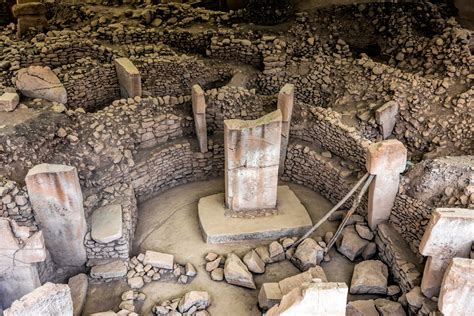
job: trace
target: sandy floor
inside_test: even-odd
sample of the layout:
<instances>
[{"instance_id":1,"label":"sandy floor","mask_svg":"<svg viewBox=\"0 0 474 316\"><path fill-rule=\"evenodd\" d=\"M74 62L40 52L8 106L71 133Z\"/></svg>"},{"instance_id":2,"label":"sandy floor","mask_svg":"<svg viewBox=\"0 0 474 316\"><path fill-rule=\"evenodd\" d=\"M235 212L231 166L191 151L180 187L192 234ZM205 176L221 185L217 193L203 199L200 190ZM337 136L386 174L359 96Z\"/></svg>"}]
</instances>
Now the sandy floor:
<instances>
[{"instance_id":1,"label":"sandy floor","mask_svg":"<svg viewBox=\"0 0 474 316\"><path fill-rule=\"evenodd\" d=\"M139 205L139 218L134 246L134 254L148 250L154 250L174 254L177 262L183 264L190 261L197 268L198 274L191 284L184 285L162 282L153 282L145 286L142 290L148 297L141 307L140 315L151 315L151 309L156 303L165 299L177 297L191 290L205 290L209 292L213 300L212 305L208 311L213 315L239 316L246 315L262 315L257 307L257 300L258 290L250 290L211 280L204 267L205 263L204 256L211 251L222 254L233 252L242 255L255 246L269 243L269 241L255 242L248 242L244 244L208 245L203 241L198 223L197 210L197 203L200 197L223 191L223 180L213 180L195 183L172 189ZM84 314L111 309L116 310L120 302L119 295L128 288L124 281L90 286ZM315 222L333 205L318 194L304 187L290 184L290 186L308 210L313 221ZM353 267L353 263L332 249L330 254L332 258L330 262L322 264L329 280L350 283ZM301 272L287 261L268 265L265 274L254 277L258 288L265 282L274 282ZM337 224L327 222L315 233L322 236L325 231L335 231Z\"/></svg>"}]
</instances>

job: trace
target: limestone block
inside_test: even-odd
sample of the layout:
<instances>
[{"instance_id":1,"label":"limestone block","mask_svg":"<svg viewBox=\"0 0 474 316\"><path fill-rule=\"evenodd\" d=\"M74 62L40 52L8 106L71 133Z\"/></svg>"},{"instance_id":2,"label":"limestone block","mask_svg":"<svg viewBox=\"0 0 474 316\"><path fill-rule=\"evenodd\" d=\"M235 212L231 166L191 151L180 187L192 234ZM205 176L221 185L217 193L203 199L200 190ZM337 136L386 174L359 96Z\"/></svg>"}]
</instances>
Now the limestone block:
<instances>
[{"instance_id":1,"label":"limestone block","mask_svg":"<svg viewBox=\"0 0 474 316\"><path fill-rule=\"evenodd\" d=\"M0 96L0 112L10 112L14 110L16 110L15 109L19 103L19 95L16 93L4 93L4 94Z\"/></svg>"},{"instance_id":2,"label":"limestone block","mask_svg":"<svg viewBox=\"0 0 474 316\"><path fill-rule=\"evenodd\" d=\"M153 267L167 269L173 269L174 260L174 256L173 255L148 250L145 252L145 256L143 262L145 265L149 264L153 266Z\"/></svg>"},{"instance_id":3,"label":"limestone block","mask_svg":"<svg viewBox=\"0 0 474 316\"><path fill-rule=\"evenodd\" d=\"M368 196L368 223L371 229L375 229L377 225L389 219L398 189L399 185L399 174L405 170L407 158L407 150L403 144L397 140L386 140L377 143L373 143L369 146L367 156L366 167L369 173L376 176L370 185Z\"/></svg>"},{"instance_id":4,"label":"limestone block","mask_svg":"<svg viewBox=\"0 0 474 316\"><path fill-rule=\"evenodd\" d=\"M20 39L22 35L26 33L30 28L43 29L44 29L48 27L48 21L45 15L22 15L18 17L17 22L17 38ZM62 102L60 103L64 103L66 102Z\"/></svg>"},{"instance_id":5,"label":"limestone block","mask_svg":"<svg viewBox=\"0 0 474 316\"><path fill-rule=\"evenodd\" d=\"M472 241L474 240L474 213L470 209L448 208L438 208L432 212L432 216L423 236L420 243L419 249L421 254L426 256L430 256L425 267L421 287L422 293L429 297L437 296L439 291L444 273L451 259L455 257L467 258L470 254Z\"/></svg>"},{"instance_id":6,"label":"limestone block","mask_svg":"<svg viewBox=\"0 0 474 316\"><path fill-rule=\"evenodd\" d=\"M226 206L233 212L244 212L248 210L272 209L276 207L278 172L281 138L281 111L277 110L254 121L232 120L224 120L225 173Z\"/></svg>"},{"instance_id":7,"label":"limestone block","mask_svg":"<svg viewBox=\"0 0 474 316\"><path fill-rule=\"evenodd\" d=\"M38 98L65 104L67 101L67 94L66 90L54 72L49 67L35 66L32 66L20 69L17 74L16 85L17 89L20 90L23 95L33 98ZM23 16L18 19L18 23L25 18L25 16Z\"/></svg>"},{"instance_id":8,"label":"limestone block","mask_svg":"<svg viewBox=\"0 0 474 316\"><path fill-rule=\"evenodd\" d=\"M204 153L208 151L207 134L206 109L206 105L205 101L204 92L199 85L194 85L192 88L192 103L196 133L198 140L201 152Z\"/></svg>"},{"instance_id":9,"label":"limestone block","mask_svg":"<svg viewBox=\"0 0 474 316\"><path fill-rule=\"evenodd\" d=\"M29 293L41 285L38 273L36 268L34 265L10 266L6 266L0 265L0 306L9 306L16 300Z\"/></svg>"},{"instance_id":10,"label":"limestone block","mask_svg":"<svg viewBox=\"0 0 474 316\"><path fill-rule=\"evenodd\" d=\"M364 250L369 243L368 241L360 237L353 225L344 228L342 233L342 237L336 242L337 246L337 250L345 256L353 262L358 256L362 254Z\"/></svg>"},{"instance_id":11,"label":"limestone block","mask_svg":"<svg viewBox=\"0 0 474 316\"><path fill-rule=\"evenodd\" d=\"M453 258L447 269L442 282L438 304L440 311L445 315L456 315L463 316L474 315L474 260L465 258Z\"/></svg>"},{"instance_id":12,"label":"limestone block","mask_svg":"<svg viewBox=\"0 0 474 316\"><path fill-rule=\"evenodd\" d=\"M84 239L87 229L83 206L83 198L76 169L70 166L47 164L40 164L29 170L25 180L28 192L36 220L42 228L46 245L56 263L62 265L79 266L85 263L86 259L86 253L84 245Z\"/></svg>"},{"instance_id":13,"label":"limestone block","mask_svg":"<svg viewBox=\"0 0 474 316\"><path fill-rule=\"evenodd\" d=\"M181 313L185 313L191 309L192 307L196 307L198 309L203 309L207 308L210 304L210 296L208 292L204 291L190 291L183 296L179 302L178 309Z\"/></svg>"},{"instance_id":14,"label":"limestone block","mask_svg":"<svg viewBox=\"0 0 474 316\"><path fill-rule=\"evenodd\" d=\"M278 282L280 289L283 295L287 294L296 288L302 286L302 284L309 282L316 278L322 280L323 282L327 282L327 279L323 269L319 266L311 268L307 271L301 273L284 279Z\"/></svg>"},{"instance_id":15,"label":"limestone block","mask_svg":"<svg viewBox=\"0 0 474 316\"><path fill-rule=\"evenodd\" d=\"M19 300L15 301L10 308L4 311L5 316L73 316L73 304L69 287L64 284L54 284L49 282L29 293Z\"/></svg>"},{"instance_id":16,"label":"limestone block","mask_svg":"<svg viewBox=\"0 0 474 316\"><path fill-rule=\"evenodd\" d=\"M12 10L13 15L16 19L17 18L22 15L42 15L46 14L46 8L44 4L40 2L29 2L27 3L17 4L13 5Z\"/></svg>"},{"instance_id":17,"label":"limestone block","mask_svg":"<svg viewBox=\"0 0 474 316\"><path fill-rule=\"evenodd\" d=\"M391 135L396 122L396 118L398 114L399 107L397 102L393 101L389 101L383 105L375 111L375 116L377 124L379 124L383 138L384 139L388 138Z\"/></svg>"},{"instance_id":18,"label":"limestone block","mask_svg":"<svg viewBox=\"0 0 474 316\"><path fill-rule=\"evenodd\" d=\"M385 299L376 299L374 302L377 310L380 314L380 316L406 316L406 314L402 306L399 302L396 302Z\"/></svg>"},{"instance_id":19,"label":"limestone block","mask_svg":"<svg viewBox=\"0 0 474 316\"><path fill-rule=\"evenodd\" d=\"M366 166L367 170L371 174L377 175L397 173L397 174L401 173L405 170L407 158L407 150L403 144L397 140L385 140L380 142L369 144Z\"/></svg>"},{"instance_id":20,"label":"limestone block","mask_svg":"<svg viewBox=\"0 0 474 316\"><path fill-rule=\"evenodd\" d=\"M281 110L282 114L282 135L281 140L280 153L279 174L281 175L284 171L284 165L286 160L287 150L290 135L290 131L291 119L293 110L294 102L294 84L286 84L280 91L278 95L278 101L277 108Z\"/></svg>"},{"instance_id":21,"label":"limestone block","mask_svg":"<svg viewBox=\"0 0 474 316\"><path fill-rule=\"evenodd\" d=\"M142 90L141 77L139 71L133 63L127 58L118 58L114 60L114 63L119 83L122 97L127 98L131 98L142 95Z\"/></svg>"},{"instance_id":22,"label":"limestone block","mask_svg":"<svg viewBox=\"0 0 474 316\"><path fill-rule=\"evenodd\" d=\"M68 282L68 285L70 289L73 303L73 316L81 316L83 308L86 301L87 292L88 288L88 279L86 274L82 273L70 278Z\"/></svg>"},{"instance_id":23,"label":"limestone block","mask_svg":"<svg viewBox=\"0 0 474 316\"><path fill-rule=\"evenodd\" d=\"M224 268L224 275L227 283L244 287L254 289L256 289L252 274L250 272L247 267L240 259L236 254L230 253L227 257Z\"/></svg>"},{"instance_id":24,"label":"limestone block","mask_svg":"<svg viewBox=\"0 0 474 316\"><path fill-rule=\"evenodd\" d=\"M109 263L98 265L92 267L90 273L91 277L96 278L102 278L106 279L111 278L120 278L124 277L127 273L127 267L125 263L121 260L116 260Z\"/></svg>"},{"instance_id":25,"label":"limestone block","mask_svg":"<svg viewBox=\"0 0 474 316\"><path fill-rule=\"evenodd\" d=\"M92 239L100 243L106 243L111 242L118 239L122 237L122 206L118 204L110 204L103 207L97 209L93 212L91 222L91 235Z\"/></svg>"},{"instance_id":26,"label":"limestone block","mask_svg":"<svg viewBox=\"0 0 474 316\"><path fill-rule=\"evenodd\" d=\"M279 303L282 298L282 294L283 295L281 291L278 283L264 283L262 285L258 295L258 303L261 309L268 309Z\"/></svg>"},{"instance_id":27,"label":"limestone block","mask_svg":"<svg viewBox=\"0 0 474 316\"><path fill-rule=\"evenodd\" d=\"M346 312L347 293L348 291L347 287L344 283L322 282L320 280L309 283L307 283L300 287L294 289L289 293L283 296L279 306L275 306L267 312L266 316L296 316L307 315L322 316L324 315L345 316Z\"/></svg>"},{"instance_id":28,"label":"limestone block","mask_svg":"<svg viewBox=\"0 0 474 316\"><path fill-rule=\"evenodd\" d=\"M304 271L312 267L319 265L323 259L324 255L324 250L316 241L311 238L307 238L299 244L291 260L300 270Z\"/></svg>"},{"instance_id":29,"label":"limestone block","mask_svg":"<svg viewBox=\"0 0 474 316\"><path fill-rule=\"evenodd\" d=\"M350 291L351 294L386 294L387 290L388 276L388 269L386 265L382 262L377 260L368 260L359 263L355 266L351 282Z\"/></svg>"},{"instance_id":30,"label":"limestone block","mask_svg":"<svg viewBox=\"0 0 474 316\"><path fill-rule=\"evenodd\" d=\"M243 261L251 272L256 273L264 273L265 271L265 264L261 258L259 256L256 251L252 249L252 250L247 253L243 258Z\"/></svg>"}]
</instances>

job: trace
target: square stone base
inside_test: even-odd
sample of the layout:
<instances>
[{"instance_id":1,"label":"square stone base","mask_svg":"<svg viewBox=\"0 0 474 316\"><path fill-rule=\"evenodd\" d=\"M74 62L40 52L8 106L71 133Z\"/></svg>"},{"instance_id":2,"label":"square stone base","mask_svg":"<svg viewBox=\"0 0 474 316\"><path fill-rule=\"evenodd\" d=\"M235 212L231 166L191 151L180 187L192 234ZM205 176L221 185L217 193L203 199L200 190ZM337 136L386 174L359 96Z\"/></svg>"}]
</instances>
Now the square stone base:
<instances>
[{"instance_id":1,"label":"square stone base","mask_svg":"<svg viewBox=\"0 0 474 316\"><path fill-rule=\"evenodd\" d=\"M279 186L277 193L277 206L278 214L276 215L251 218L234 218L229 216L225 216L226 210L224 201L225 199L224 193L217 194L201 198L198 204L198 212L200 224L205 241L210 244L214 244L235 242L247 240L256 240L275 239L286 236L294 236L301 235L308 231L312 226L312 221L306 209L301 203L298 198L288 186Z\"/></svg>"}]
</instances>

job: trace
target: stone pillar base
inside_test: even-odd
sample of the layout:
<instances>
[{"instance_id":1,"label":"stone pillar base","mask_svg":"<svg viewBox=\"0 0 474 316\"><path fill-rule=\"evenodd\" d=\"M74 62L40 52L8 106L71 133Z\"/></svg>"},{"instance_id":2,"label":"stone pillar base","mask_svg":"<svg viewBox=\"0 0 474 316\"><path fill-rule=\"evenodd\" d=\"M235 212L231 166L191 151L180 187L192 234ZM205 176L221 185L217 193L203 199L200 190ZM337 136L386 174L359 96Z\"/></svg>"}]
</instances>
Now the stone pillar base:
<instances>
[{"instance_id":1,"label":"stone pillar base","mask_svg":"<svg viewBox=\"0 0 474 316\"><path fill-rule=\"evenodd\" d=\"M250 218L232 217L226 215L227 211L224 202L225 198L224 193L217 194L201 198L198 205L198 212L200 224L205 242L211 244L217 244L234 242L252 240L267 240L275 239L286 236L296 236L301 235L308 231L312 226L312 221L306 209L301 203L298 198L288 186L278 186L277 195L277 214L275 215Z\"/></svg>"}]
</instances>

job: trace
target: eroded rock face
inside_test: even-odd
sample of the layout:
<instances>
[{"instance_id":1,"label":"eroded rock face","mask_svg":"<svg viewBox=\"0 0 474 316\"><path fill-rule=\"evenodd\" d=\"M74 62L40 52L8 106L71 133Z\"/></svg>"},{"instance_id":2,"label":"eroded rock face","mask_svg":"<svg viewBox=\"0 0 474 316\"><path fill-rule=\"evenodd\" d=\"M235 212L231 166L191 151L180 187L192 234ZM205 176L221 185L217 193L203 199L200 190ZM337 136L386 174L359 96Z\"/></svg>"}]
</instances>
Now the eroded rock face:
<instances>
[{"instance_id":1,"label":"eroded rock face","mask_svg":"<svg viewBox=\"0 0 474 316\"><path fill-rule=\"evenodd\" d=\"M33 66L19 70L16 81L16 86L18 90L20 90L23 95L33 98L38 98L48 100L53 102L66 103L67 101L67 94L66 90L54 72L49 67Z\"/></svg>"}]
</instances>

